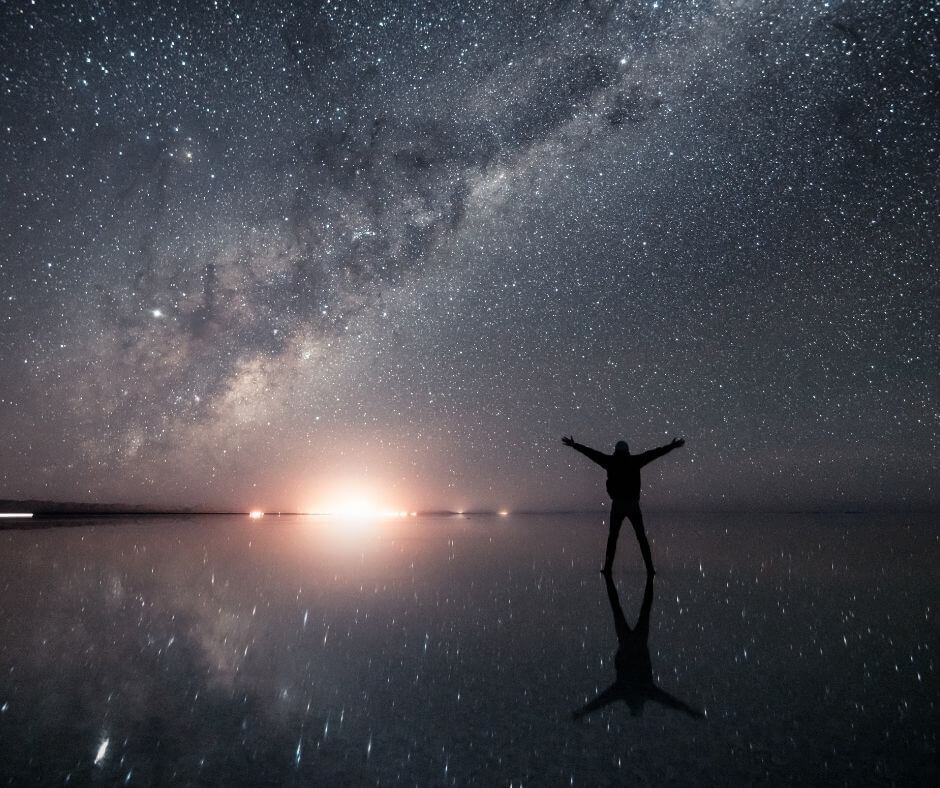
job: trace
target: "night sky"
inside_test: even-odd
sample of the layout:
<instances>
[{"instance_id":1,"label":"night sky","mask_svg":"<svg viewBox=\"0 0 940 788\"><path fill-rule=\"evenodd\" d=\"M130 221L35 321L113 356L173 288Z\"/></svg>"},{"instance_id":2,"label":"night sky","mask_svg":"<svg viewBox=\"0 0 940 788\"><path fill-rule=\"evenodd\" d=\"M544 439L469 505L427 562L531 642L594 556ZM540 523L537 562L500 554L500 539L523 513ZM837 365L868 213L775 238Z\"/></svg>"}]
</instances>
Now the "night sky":
<instances>
[{"instance_id":1,"label":"night sky","mask_svg":"<svg viewBox=\"0 0 940 788\"><path fill-rule=\"evenodd\" d=\"M877 508L936 506L938 469L938 282L940 99L940 9L935 2L354 3L52 2L12 0L0 14L0 497L307 509L354 497L397 508L594 507L605 500L602 472L558 441L563 433L609 452L621 437L637 452L685 436L688 445L646 469L644 498L652 507Z\"/></svg>"}]
</instances>

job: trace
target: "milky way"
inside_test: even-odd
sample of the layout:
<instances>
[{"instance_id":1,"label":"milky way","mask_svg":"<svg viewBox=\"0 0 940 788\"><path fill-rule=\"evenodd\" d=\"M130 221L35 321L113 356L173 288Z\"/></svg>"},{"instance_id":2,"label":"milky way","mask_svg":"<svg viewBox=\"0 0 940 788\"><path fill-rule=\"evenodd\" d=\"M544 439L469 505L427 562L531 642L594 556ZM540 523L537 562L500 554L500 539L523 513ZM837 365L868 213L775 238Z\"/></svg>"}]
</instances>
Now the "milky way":
<instances>
[{"instance_id":1,"label":"milky way","mask_svg":"<svg viewBox=\"0 0 940 788\"><path fill-rule=\"evenodd\" d=\"M0 158L0 496L295 508L312 506L343 486L404 507L580 507L603 501L603 482L557 439L564 433L608 451L623 436L639 451L683 435L688 445L647 475L650 502L683 507L887 507L935 505L938 438L938 145L940 141L940 11L935 3L486 3L472 4L44 3L10 2L0 12L2 116Z\"/></svg>"}]
</instances>

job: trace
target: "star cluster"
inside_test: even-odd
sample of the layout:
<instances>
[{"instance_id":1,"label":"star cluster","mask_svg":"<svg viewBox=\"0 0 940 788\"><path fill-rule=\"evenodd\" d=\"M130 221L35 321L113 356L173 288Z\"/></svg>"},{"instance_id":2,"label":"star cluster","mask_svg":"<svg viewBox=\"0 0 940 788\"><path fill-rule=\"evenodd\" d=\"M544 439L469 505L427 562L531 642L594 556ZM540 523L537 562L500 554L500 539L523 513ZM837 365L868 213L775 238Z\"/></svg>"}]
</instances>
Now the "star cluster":
<instances>
[{"instance_id":1,"label":"star cluster","mask_svg":"<svg viewBox=\"0 0 940 788\"><path fill-rule=\"evenodd\" d=\"M939 12L935 3L632 3L6 3L0 13L0 135L0 429L0 488L6 496L303 509L333 485L356 483L400 507L594 507L604 496L598 478L557 442L562 432L607 450L621 436L640 450L685 435L688 447L649 478L649 496L656 503L683 506L926 506L936 503L937 401Z\"/></svg>"}]
</instances>

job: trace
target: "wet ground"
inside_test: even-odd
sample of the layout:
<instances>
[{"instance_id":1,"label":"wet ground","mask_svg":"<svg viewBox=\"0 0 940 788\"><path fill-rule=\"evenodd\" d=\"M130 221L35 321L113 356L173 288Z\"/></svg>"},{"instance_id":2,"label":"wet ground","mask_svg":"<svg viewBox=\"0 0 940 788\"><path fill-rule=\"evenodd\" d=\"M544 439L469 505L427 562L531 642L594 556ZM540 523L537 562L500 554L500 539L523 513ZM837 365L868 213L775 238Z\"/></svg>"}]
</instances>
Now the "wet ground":
<instances>
[{"instance_id":1,"label":"wet ground","mask_svg":"<svg viewBox=\"0 0 940 788\"><path fill-rule=\"evenodd\" d=\"M648 512L647 524L659 573L648 587L633 534L625 528L611 586L598 574L606 535L600 515L529 516L354 521L293 517L126 520L0 531L0 782L63 784L375 784L594 785L631 783L890 782L935 784L939 694L937 610L940 576L936 515L682 515Z\"/></svg>"}]
</instances>

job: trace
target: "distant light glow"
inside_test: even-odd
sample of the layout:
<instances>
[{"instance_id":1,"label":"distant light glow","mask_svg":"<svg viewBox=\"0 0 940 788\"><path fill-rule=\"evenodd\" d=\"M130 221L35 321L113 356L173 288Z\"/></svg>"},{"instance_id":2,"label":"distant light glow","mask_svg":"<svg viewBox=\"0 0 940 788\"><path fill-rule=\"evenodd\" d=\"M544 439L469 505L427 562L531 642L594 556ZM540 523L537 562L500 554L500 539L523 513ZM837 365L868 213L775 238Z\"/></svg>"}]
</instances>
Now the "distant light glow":
<instances>
[{"instance_id":1,"label":"distant light glow","mask_svg":"<svg viewBox=\"0 0 940 788\"><path fill-rule=\"evenodd\" d=\"M499 516L505 517L508 516L509 512L506 510L501 510L498 512Z\"/></svg>"},{"instance_id":2,"label":"distant light glow","mask_svg":"<svg viewBox=\"0 0 940 788\"><path fill-rule=\"evenodd\" d=\"M350 499L327 507L324 513L333 517L346 520L368 520L394 518L402 518L408 516L408 512L403 510L385 509L373 506L367 499Z\"/></svg>"},{"instance_id":3,"label":"distant light glow","mask_svg":"<svg viewBox=\"0 0 940 788\"><path fill-rule=\"evenodd\" d=\"M260 510L252 510L249 514L250 519L260 519L264 516L264 512Z\"/></svg>"},{"instance_id":4,"label":"distant light glow","mask_svg":"<svg viewBox=\"0 0 940 788\"><path fill-rule=\"evenodd\" d=\"M0 518L33 518L33 513L29 512L2 512L0 514Z\"/></svg>"}]
</instances>

